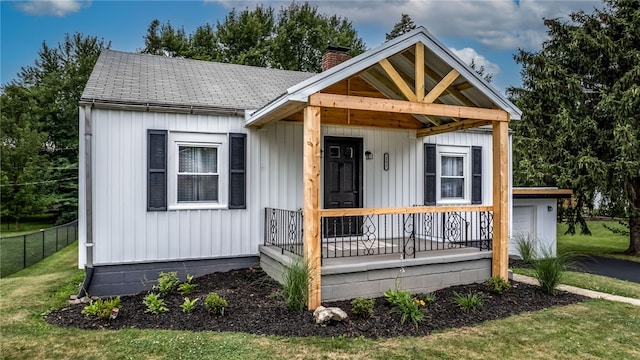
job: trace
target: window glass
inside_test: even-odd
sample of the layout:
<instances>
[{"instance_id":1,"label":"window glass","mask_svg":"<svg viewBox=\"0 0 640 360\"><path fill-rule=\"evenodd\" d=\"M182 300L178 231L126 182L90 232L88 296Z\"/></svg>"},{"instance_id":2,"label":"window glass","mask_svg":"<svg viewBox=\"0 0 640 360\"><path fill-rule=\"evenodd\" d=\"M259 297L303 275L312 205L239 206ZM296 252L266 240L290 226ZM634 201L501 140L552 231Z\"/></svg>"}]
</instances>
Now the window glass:
<instances>
[{"instance_id":1,"label":"window glass","mask_svg":"<svg viewBox=\"0 0 640 360\"><path fill-rule=\"evenodd\" d=\"M464 157L460 156L449 156L441 155L441 198L464 198L465 179L464 178Z\"/></svg>"},{"instance_id":2,"label":"window glass","mask_svg":"<svg viewBox=\"0 0 640 360\"><path fill-rule=\"evenodd\" d=\"M179 146L178 177L177 191L178 195L178 202L213 202L218 201L218 183L219 179L218 168L218 149L214 147Z\"/></svg>"}]
</instances>

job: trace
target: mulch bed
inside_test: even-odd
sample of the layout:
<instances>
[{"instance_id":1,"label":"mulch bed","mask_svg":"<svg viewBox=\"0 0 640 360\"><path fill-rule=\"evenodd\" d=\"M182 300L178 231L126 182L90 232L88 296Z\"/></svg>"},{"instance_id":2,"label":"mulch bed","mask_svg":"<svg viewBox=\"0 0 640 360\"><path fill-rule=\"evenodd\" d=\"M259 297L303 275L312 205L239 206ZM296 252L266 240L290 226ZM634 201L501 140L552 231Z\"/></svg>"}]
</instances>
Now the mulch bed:
<instances>
[{"instance_id":1,"label":"mulch bed","mask_svg":"<svg viewBox=\"0 0 640 360\"><path fill-rule=\"evenodd\" d=\"M164 297L170 312L157 315L146 313L142 300L146 293L123 297L118 316L115 320L102 320L80 314L86 304L75 304L49 313L45 319L48 323L60 326L88 329L112 329L137 328L168 329L199 331L229 331L268 335L308 337L312 336L329 337L336 336L378 338L386 338L398 336L422 336L437 330L473 325L488 320L499 319L524 312L534 311L553 306L572 304L584 300L582 296L564 292L559 292L553 296L542 293L538 287L512 281L512 287L503 294L493 294L485 284L475 284L451 287L435 291L436 301L428 306L428 318L417 328L409 322L401 324L399 315L391 310L384 298L375 298L375 314L369 318L361 318L352 314L350 301L323 302L323 306L336 306L346 311L349 317L345 322L321 326L315 324L312 313L308 311L290 311L282 300L271 295L278 286L260 268L252 268L208 275L195 279L197 285L195 292L186 296L192 299L197 297L201 299L193 313L185 315L180 308L184 298L181 294L171 294ZM484 293L484 307L476 312L464 312L453 301L453 293L467 294L473 291ZM224 316L209 314L203 305L204 298L210 291L215 291L228 301Z\"/></svg>"}]
</instances>

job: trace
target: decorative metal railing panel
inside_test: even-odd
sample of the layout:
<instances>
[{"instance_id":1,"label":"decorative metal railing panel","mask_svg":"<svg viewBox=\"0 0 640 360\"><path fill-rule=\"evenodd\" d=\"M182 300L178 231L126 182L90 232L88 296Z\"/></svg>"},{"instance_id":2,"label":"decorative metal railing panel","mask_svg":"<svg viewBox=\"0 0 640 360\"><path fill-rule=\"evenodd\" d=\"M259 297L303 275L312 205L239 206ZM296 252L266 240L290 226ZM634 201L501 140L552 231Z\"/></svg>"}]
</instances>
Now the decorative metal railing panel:
<instances>
[{"instance_id":1,"label":"decorative metal railing panel","mask_svg":"<svg viewBox=\"0 0 640 360\"><path fill-rule=\"evenodd\" d=\"M295 211L270 208L265 208L265 220L264 245L273 245L279 247L283 252L288 251L302 257L303 253L303 232L302 211Z\"/></svg>"},{"instance_id":2,"label":"decorative metal railing panel","mask_svg":"<svg viewBox=\"0 0 640 360\"><path fill-rule=\"evenodd\" d=\"M332 217L323 218L322 227L322 258L330 258L392 254L398 253L403 257L415 257L418 252L464 248L475 248L481 250L491 250L492 244L492 213L487 211L457 211L455 212L421 212L398 214L379 214L358 216L361 220L353 221L354 216ZM335 236L334 228L350 228L344 222L362 224L350 234L344 233L340 236Z\"/></svg>"},{"instance_id":3,"label":"decorative metal railing panel","mask_svg":"<svg viewBox=\"0 0 640 360\"><path fill-rule=\"evenodd\" d=\"M469 248L484 250L492 250L493 222L493 215L491 211L425 211L417 207L415 212L401 213L334 216L321 216L321 253L323 259L332 258L392 254L398 254L403 257L415 257L416 253L441 250ZM301 211L265 208L265 245L273 245L297 255L303 256L303 224Z\"/></svg>"}]
</instances>

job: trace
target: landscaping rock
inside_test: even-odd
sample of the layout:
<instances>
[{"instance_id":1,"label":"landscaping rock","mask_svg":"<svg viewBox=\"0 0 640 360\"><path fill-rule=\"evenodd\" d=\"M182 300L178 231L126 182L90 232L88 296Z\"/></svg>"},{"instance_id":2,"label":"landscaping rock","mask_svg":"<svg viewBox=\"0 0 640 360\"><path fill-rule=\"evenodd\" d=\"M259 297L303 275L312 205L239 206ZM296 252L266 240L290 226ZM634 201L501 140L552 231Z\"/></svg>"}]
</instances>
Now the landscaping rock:
<instances>
[{"instance_id":1,"label":"landscaping rock","mask_svg":"<svg viewBox=\"0 0 640 360\"><path fill-rule=\"evenodd\" d=\"M314 316L316 324L323 324L331 320L336 321L343 321L348 318L347 313L339 308L333 307L326 308L320 305L314 312Z\"/></svg>"}]
</instances>

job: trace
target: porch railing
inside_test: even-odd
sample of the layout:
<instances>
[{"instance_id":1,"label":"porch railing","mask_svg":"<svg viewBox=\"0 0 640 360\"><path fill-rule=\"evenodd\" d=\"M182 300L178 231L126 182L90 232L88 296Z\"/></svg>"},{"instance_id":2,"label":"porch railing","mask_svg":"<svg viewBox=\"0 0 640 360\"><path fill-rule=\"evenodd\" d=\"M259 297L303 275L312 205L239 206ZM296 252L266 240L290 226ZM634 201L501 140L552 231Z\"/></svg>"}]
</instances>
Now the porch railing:
<instances>
[{"instance_id":1,"label":"porch railing","mask_svg":"<svg viewBox=\"0 0 640 360\"><path fill-rule=\"evenodd\" d=\"M321 253L323 259L330 258L394 254L400 254L403 258L414 257L420 252L466 248L491 251L493 234L493 215L491 206L440 206L424 207L420 206L403 208L339 209L320 209L321 221ZM300 256L303 256L303 231L302 212L269 208L265 208L265 245L273 245Z\"/></svg>"},{"instance_id":2,"label":"porch railing","mask_svg":"<svg viewBox=\"0 0 640 360\"><path fill-rule=\"evenodd\" d=\"M264 244L278 246L282 252L288 251L302 257L303 253L303 242L302 231L303 227L302 216L302 211L298 211L270 208L265 208L265 235Z\"/></svg>"},{"instance_id":3,"label":"porch railing","mask_svg":"<svg viewBox=\"0 0 640 360\"><path fill-rule=\"evenodd\" d=\"M403 257L415 257L419 252L465 248L473 248L481 250L492 250L493 220L491 207L452 207L447 207L422 207L387 209L344 209L321 210L322 224L322 258L331 258L391 254L399 254Z\"/></svg>"}]
</instances>

